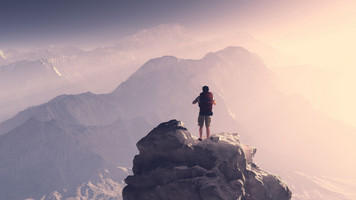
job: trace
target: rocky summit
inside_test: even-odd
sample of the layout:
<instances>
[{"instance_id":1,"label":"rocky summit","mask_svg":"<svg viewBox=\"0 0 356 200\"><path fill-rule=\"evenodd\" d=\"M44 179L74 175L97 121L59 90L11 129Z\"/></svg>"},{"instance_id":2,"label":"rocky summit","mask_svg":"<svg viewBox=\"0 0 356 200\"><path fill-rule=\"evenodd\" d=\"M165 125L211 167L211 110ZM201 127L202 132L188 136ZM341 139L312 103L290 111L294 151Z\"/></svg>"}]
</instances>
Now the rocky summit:
<instances>
[{"instance_id":1,"label":"rocky summit","mask_svg":"<svg viewBox=\"0 0 356 200\"><path fill-rule=\"evenodd\" d=\"M125 181L127 184L123 191L123 200L130 200L238 200L286 200L291 199L291 192L288 187L281 178L264 171L254 164L252 159L257 150L253 147L240 143L239 134L222 133L214 135L200 142L186 129L181 121L171 120L171 121L163 123L154 129L136 144L140 154L135 156L133 163L133 175L126 178Z\"/></svg>"}]
</instances>

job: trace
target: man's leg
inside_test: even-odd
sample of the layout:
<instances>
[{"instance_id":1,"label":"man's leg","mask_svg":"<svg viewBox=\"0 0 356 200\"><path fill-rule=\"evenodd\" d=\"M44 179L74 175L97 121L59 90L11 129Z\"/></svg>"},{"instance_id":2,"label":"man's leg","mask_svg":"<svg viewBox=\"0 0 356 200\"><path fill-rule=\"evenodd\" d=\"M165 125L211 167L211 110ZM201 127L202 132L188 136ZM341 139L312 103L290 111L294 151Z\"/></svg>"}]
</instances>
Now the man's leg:
<instances>
[{"instance_id":1,"label":"man's leg","mask_svg":"<svg viewBox=\"0 0 356 200\"><path fill-rule=\"evenodd\" d=\"M201 140L202 138L202 136L203 132L202 134L203 130L203 126L200 126L199 129L199 134Z\"/></svg>"},{"instance_id":2,"label":"man's leg","mask_svg":"<svg viewBox=\"0 0 356 200\"><path fill-rule=\"evenodd\" d=\"M210 134L210 127L207 126L206 129L207 138L209 138Z\"/></svg>"},{"instance_id":3,"label":"man's leg","mask_svg":"<svg viewBox=\"0 0 356 200\"><path fill-rule=\"evenodd\" d=\"M211 116L206 116L205 119L206 130L207 138L211 137L210 136L210 130Z\"/></svg>"},{"instance_id":4,"label":"man's leg","mask_svg":"<svg viewBox=\"0 0 356 200\"><path fill-rule=\"evenodd\" d=\"M199 139L201 142L202 138L203 130L204 120L204 116L199 115L198 118L199 133Z\"/></svg>"}]
</instances>

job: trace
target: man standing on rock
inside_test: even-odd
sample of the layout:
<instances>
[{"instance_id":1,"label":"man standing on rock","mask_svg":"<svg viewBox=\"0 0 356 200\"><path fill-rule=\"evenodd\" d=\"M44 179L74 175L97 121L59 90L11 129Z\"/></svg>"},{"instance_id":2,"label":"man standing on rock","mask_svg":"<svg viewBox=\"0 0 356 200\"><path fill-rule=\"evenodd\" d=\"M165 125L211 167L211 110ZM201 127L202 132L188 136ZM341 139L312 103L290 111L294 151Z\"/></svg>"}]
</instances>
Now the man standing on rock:
<instances>
[{"instance_id":1,"label":"man standing on rock","mask_svg":"<svg viewBox=\"0 0 356 200\"><path fill-rule=\"evenodd\" d=\"M198 119L199 133L199 141L202 141L202 135L204 122L205 122L207 138L209 138L210 134L210 130L211 116L213 115L212 108L213 105L216 105L215 98L214 100L213 95L210 91L209 93L209 87L207 86L203 86L202 90L204 91L192 102L194 104L199 103L200 110Z\"/></svg>"}]
</instances>

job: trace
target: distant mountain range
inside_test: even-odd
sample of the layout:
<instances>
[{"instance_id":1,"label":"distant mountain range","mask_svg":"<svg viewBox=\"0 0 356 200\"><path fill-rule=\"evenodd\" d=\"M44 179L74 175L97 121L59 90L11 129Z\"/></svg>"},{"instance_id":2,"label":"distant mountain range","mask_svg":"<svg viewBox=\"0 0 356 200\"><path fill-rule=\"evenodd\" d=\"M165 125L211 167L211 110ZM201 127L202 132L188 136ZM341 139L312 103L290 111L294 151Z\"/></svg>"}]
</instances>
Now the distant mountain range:
<instances>
[{"instance_id":1,"label":"distant mountain range","mask_svg":"<svg viewBox=\"0 0 356 200\"><path fill-rule=\"evenodd\" d=\"M0 103L0 107L4 108L0 114L0 122L4 121L29 106L41 104L60 94L76 94L90 91L96 93L106 93L110 92L118 85L125 80L149 59L166 55L173 55L183 58L190 58L199 59L204 56L207 52L217 51L230 45L242 46L252 52L256 52L268 63L276 63L280 56L276 50L262 43L248 34L242 33L237 33L231 36L211 39L204 41L194 38L187 33L185 29L178 24L165 24L140 31L119 41L111 46L101 47L91 50L85 51L73 46L58 46L38 47L26 52L10 49L0 50L0 68L10 65L17 68L16 74L6 74L7 81L2 81L5 90L2 94L7 96L1 97ZM62 84L57 85L52 83L54 80L42 73L29 72L27 65L31 65L35 62L42 62L55 67L55 72L62 75L62 79L67 80L64 88ZM14 90L11 86L18 84L18 76L24 76L29 82ZM41 87L30 86L30 82L41 82ZM22 88L26 88L25 92L21 92ZM14 102L10 106L9 102ZM25 80L19 80L20 83Z\"/></svg>"},{"instance_id":2,"label":"distant mountain range","mask_svg":"<svg viewBox=\"0 0 356 200\"><path fill-rule=\"evenodd\" d=\"M182 120L191 132L197 134L197 122L198 107L190 103L200 94L202 85L208 85L215 96L217 104L214 108L214 114L212 124L212 132L239 132L243 141L253 144L259 150L255 161L269 171L293 177L293 171L300 171L317 176L325 174L335 176L347 175L353 171L355 162L342 159L347 155L352 156L355 152L353 137L354 129L327 117L322 113L313 109L309 103L297 96L287 96L278 91L274 85L275 77L258 56L240 47L229 47L223 50L208 54L199 60L180 59L172 56L165 56L148 61L111 93L98 95L91 93L85 93L78 95L61 95L42 105L31 107L21 112L14 117L0 124L0 186L6 190L0 190L0 196L11 198L40 198L44 195L48 197L56 194L65 197L78 196L77 188L89 183L96 184L103 180L104 175L118 184L127 173L124 169L131 166L136 150L135 143L151 129L163 121L174 119ZM295 188L296 193L312 191L313 187L305 191ZM293 192L293 182L289 184ZM94 187L87 187L92 192Z\"/></svg>"},{"instance_id":3,"label":"distant mountain range","mask_svg":"<svg viewBox=\"0 0 356 200\"><path fill-rule=\"evenodd\" d=\"M0 121L3 121L11 116L15 115L18 111L26 108L31 105L35 105L41 102L45 102L58 95L76 90L74 86L59 72L55 65L51 64L46 60L26 61L24 60L1 66L0 69L0 104L1 110L0 117Z\"/></svg>"}]
</instances>

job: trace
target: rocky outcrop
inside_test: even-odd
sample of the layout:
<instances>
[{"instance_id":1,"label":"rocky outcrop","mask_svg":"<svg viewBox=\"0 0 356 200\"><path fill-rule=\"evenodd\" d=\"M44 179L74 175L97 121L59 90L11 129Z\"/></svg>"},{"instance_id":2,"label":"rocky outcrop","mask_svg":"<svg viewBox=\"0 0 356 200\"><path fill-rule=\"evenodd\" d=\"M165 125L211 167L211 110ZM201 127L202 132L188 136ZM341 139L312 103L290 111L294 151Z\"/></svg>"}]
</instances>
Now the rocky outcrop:
<instances>
[{"instance_id":1,"label":"rocky outcrop","mask_svg":"<svg viewBox=\"0 0 356 200\"><path fill-rule=\"evenodd\" d=\"M137 143L139 154L135 156L133 163L133 171L134 175L126 177L125 181L127 184L123 191L123 200L130 200L216 200L283 200L291 199L291 193L288 187L278 176L269 174L256 166L252 161L252 157L256 151L255 148L241 144L239 138L238 134L233 134L223 133L215 135L201 142L191 135L180 121L173 120L161 124L154 129Z\"/></svg>"}]
</instances>

